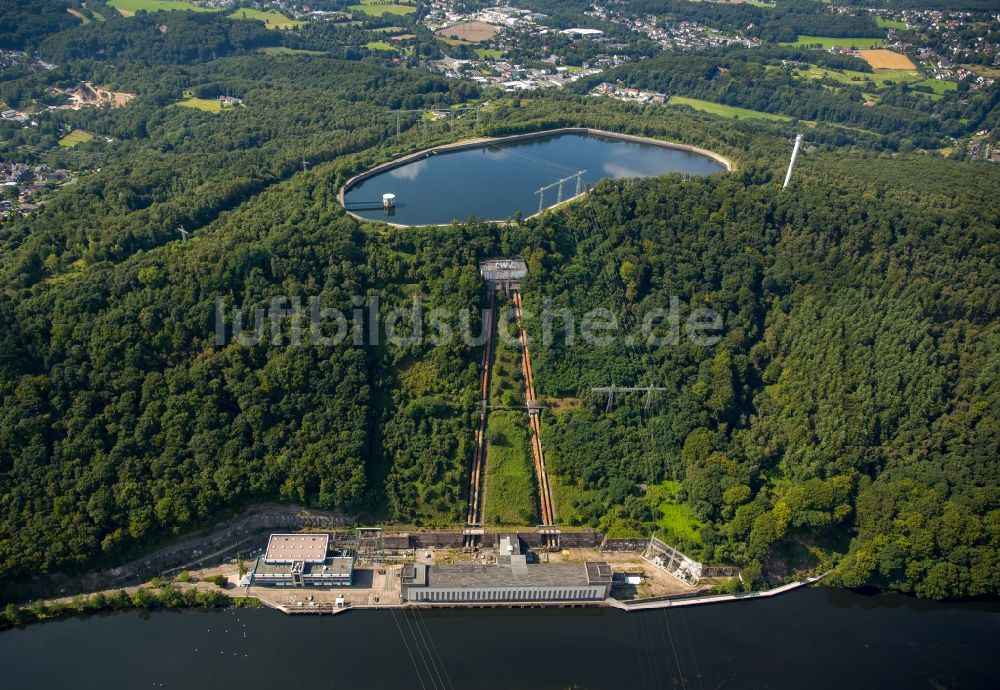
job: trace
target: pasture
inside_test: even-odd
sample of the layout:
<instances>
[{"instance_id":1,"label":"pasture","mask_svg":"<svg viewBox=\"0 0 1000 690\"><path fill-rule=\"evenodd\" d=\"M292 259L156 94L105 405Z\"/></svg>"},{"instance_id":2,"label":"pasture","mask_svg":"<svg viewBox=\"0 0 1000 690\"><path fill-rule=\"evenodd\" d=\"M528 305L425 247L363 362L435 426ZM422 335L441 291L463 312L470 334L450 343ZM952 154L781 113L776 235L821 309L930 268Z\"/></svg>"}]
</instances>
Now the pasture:
<instances>
[{"instance_id":1,"label":"pasture","mask_svg":"<svg viewBox=\"0 0 1000 690\"><path fill-rule=\"evenodd\" d=\"M875 37L861 38L845 38L799 35L795 42L787 43L782 43L779 45L788 45L809 47L818 46L823 49L828 50L833 47L840 47L846 49L869 49L883 46L884 39Z\"/></svg>"},{"instance_id":2,"label":"pasture","mask_svg":"<svg viewBox=\"0 0 1000 690\"><path fill-rule=\"evenodd\" d=\"M227 16L232 19L243 19L264 21L267 28L281 30L299 28L306 22L294 20L278 12L270 11L263 11L251 8L240 8Z\"/></svg>"},{"instance_id":3,"label":"pasture","mask_svg":"<svg viewBox=\"0 0 1000 690\"><path fill-rule=\"evenodd\" d=\"M123 16L133 16L137 11L142 10L149 12L174 11L214 12L219 10L198 6L184 0L108 0L107 4L113 7Z\"/></svg>"},{"instance_id":4,"label":"pasture","mask_svg":"<svg viewBox=\"0 0 1000 690\"><path fill-rule=\"evenodd\" d=\"M217 99L209 99L193 97L189 97L177 102L175 105L196 109L211 113L220 113L222 110L222 103Z\"/></svg>"},{"instance_id":5,"label":"pasture","mask_svg":"<svg viewBox=\"0 0 1000 690\"><path fill-rule=\"evenodd\" d=\"M698 99L679 96L670 96L669 105L686 105L700 111L732 119L763 119L777 121L789 121L793 119L788 116L715 103Z\"/></svg>"},{"instance_id":6,"label":"pasture","mask_svg":"<svg viewBox=\"0 0 1000 690\"><path fill-rule=\"evenodd\" d=\"M903 30L907 28L906 23L902 21L889 19L879 16L876 19L876 24L881 28Z\"/></svg>"}]
</instances>

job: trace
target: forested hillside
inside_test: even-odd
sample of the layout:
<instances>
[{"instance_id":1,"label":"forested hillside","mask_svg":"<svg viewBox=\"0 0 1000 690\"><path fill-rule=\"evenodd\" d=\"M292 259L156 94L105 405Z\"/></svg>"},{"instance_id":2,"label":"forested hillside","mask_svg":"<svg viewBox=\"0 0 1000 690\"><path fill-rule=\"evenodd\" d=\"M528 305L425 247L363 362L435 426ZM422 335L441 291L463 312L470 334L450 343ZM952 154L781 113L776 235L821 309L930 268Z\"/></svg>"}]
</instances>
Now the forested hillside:
<instances>
[{"instance_id":1,"label":"forested hillside","mask_svg":"<svg viewBox=\"0 0 1000 690\"><path fill-rule=\"evenodd\" d=\"M548 444L563 516L623 534L657 530L710 560L744 563L750 573L773 569L779 557L804 565L849 550L837 580L852 586L873 583L932 597L996 593L1000 516L1000 432L993 409L998 398L998 208L990 190L999 181L994 173L953 164L821 154L809 157L786 193L759 177L761 171L698 180L605 184L594 197L525 231L531 268L529 295L537 304L544 294L575 313L599 304L619 313L640 314L678 298L682 309L701 305L717 310L725 320L724 339L714 347L697 346L682 336L678 344L651 348L576 344L534 348L540 396L581 401L548 417ZM612 384L665 386L650 408L645 399L621 399L611 412L587 389ZM692 509L690 515L671 506L678 500Z\"/></svg>"},{"instance_id":2,"label":"forested hillside","mask_svg":"<svg viewBox=\"0 0 1000 690\"><path fill-rule=\"evenodd\" d=\"M26 61L0 79L4 106L38 112L37 124L0 121L0 155L5 163L70 169L73 177L31 210L0 222L0 592L35 575L114 565L258 502L291 501L399 526L455 526L462 522L476 404L479 349L462 342L297 344L254 311L296 297L360 316L366 331L373 297L382 315L422 298L424 308L470 313L474 334L485 295L476 262L487 256L524 256L529 264L525 303L537 315L547 299L579 316L593 307L610 307L631 333L652 308L712 308L724 318L720 342L706 348L681 335L677 343L541 344L539 320L527 321L543 414L543 439L560 525L593 525L613 536L661 536L707 561L742 565L746 582L778 581L798 569L837 566L836 581L852 586L868 583L937 598L1000 592L1000 434L997 429L1000 285L1000 175L986 163L946 161L937 153L946 139L997 122L997 87L924 102L901 87L872 108L860 102L860 88L804 83L772 68L786 58L863 71L858 59L781 47L662 56L610 73L632 84L793 116L809 123L723 120L682 107L632 104L562 90L511 95L415 69L398 69L358 44L366 37L356 26L313 27L288 37L252 22L175 12L66 27L47 1L30 36L12 38L58 64L36 69ZM499 226L471 220L443 228L395 228L352 220L337 202L338 188L354 174L407 152L472 136L495 136L562 126L590 126L703 146L734 159L736 171L707 178L601 182L586 199L535 219ZM43 110L85 81L135 97L122 107ZM589 389L610 384L663 387L653 398L618 397L611 406ZM258 343L216 342L217 305L231 337L238 306ZM757 8L675 2L676 11L751 17ZM779 190L792 136L808 134L792 185ZM476 117L426 118L410 109L482 105ZM512 415L498 418L494 443L521 451ZM333 56L257 52L280 45L333 51ZM788 3L789 22L811 15L813 3ZM77 129L92 137L71 149L60 142ZM222 110L219 95L242 101ZM531 520L527 509L503 519ZM845 26L871 19L847 14Z\"/></svg>"}]
</instances>

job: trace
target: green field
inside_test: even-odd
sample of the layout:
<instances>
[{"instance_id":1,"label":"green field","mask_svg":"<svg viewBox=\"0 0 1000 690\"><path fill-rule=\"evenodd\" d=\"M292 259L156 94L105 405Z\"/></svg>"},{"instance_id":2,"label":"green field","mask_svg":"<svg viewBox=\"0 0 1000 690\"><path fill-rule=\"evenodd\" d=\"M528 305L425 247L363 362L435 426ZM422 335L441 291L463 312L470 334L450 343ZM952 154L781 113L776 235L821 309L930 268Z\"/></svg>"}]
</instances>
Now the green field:
<instances>
[{"instance_id":1,"label":"green field","mask_svg":"<svg viewBox=\"0 0 1000 690\"><path fill-rule=\"evenodd\" d=\"M538 519L535 481L527 415L517 411L494 410L490 415L487 430L487 455L483 520L490 524L517 525L528 525L536 523Z\"/></svg>"},{"instance_id":2,"label":"green field","mask_svg":"<svg viewBox=\"0 0 1000 690\"><path fill-rule=\"evenodd\" d=\"M278 12L269 11L265 11L249 8L239 8L227 17L234 19L258 20L264 21L268 29L283 29L300 28L306 22L294 20Z\"/></svg>"},{"instance_id":3,"label":"green field","mask_svg":"<svg viewBox=\"0 0 1000 690\"><path fill-rule=\"evenodd\" d=\"M417 9L415 5L388 4L378 3L373 0L363 0L362 4L355 4L348 7L350 11L363 13L374 16L382 16L387 14L402 15L413 13Z\"/></svg>"},{"instance_id":4,"label":"green field","mask_svg":"<svg viewBox=\"0 0 1000 690\"><path fill-rule=\"evenodd\" d=\"M83 130L75 129L60 139L58 143L60 147L71 148L83 143L93 140L94 135Z\"/></svg>"},{"instance_id":5,"label":"green field","mask_svg":"<svg viewBox=\"0 0 1000 690\"><path fill-rule=\"evenodd\" d=\"M269 47L260 48L258 51L269 55L325 55L326 53L322 51L299 49L294 49L281 46Z\"/></svg>"},{"instance_id":6,"label":"green field","mask_svg":"<svg viewBox=\"0 0 1000 690\"><path fill-rule=\"evenodd\" d=\"M931 89L930 93L914 89L910 92L932 98L938 98L957 89L957 82L946 80L927 78L917 70L898 69L894 70L882 69L866 72L847 70L839 70L810 66L806 69L793 69L793 75L798 78L807 79L827 79L837 81L841 83L866 89L881 88L895 84L909 83L911 87L922 87Z\"/></svg>"},{"instance_id":7,"label":"green field","mask_svg":"<svg viewBox=\"0 0 1000 690\"><path fill-rule=\"evenodd\" d=\"M679 482L668 480L656 485L650 486L646 494L649 503L657 516L656 523L660 537L669 540L673 538L679 538L701 544L702 538L700 532L702 525L689 505L676 502L676 493L679 486Z\"/></svg>"},{"instance_id":8,"label":"green field","mask_svg":"<svg viewBox=\"0 0 1000 690\"><path fill-rule=\"evenodd\" d=\"M833 47L852 48L860 49L881 48L884 42L884 38L842 38L799 35L797 41L790 43L782 43L779 45L811 46L818 45L827 50Z\"/></svg>"},{"instance_id":9,"label":"green field","mask_svg":"<svg viewBox=\"0 0 1000 690\"><path fill-rule=\"evenodd\" d=\"M186 107L192 108L212 113L220 113L222 109L221 102L217 99L209 99L190 97L177 102L176 105Z\"/></svg>"},{"instance_id":10,"label":"green field","mask_svg":"<svg viewBox=\"0 0 1000 690\"><path fill-rule=\"evenodd\" d=\"M778 121L789 121L793 119L788 116L730 106L692 98L677 96L670 96L669 103L673 105L687 105L697 110L732 119L764 119Z\"/></svg>"},{"instance_id":11,"label":"green field","mask_svg":"<svg viewBox=\"0 0 1000 690\"><path fill-rule=\"evenodd\" d=\"M792 74L796 77L806 79L815 79L826 78L847 84L866 88L873 84L879 89L890 83L897 83L906 82L915 83L924 81L924 77L918 70L876 70L872 72L864 72L849 70L839 70L810 66L806 69L795 69Z\"/></svg>"},{"instance_id":12,"label":"green field","mask_svg":"<svg viewBox=\"0 0 1000 690\"><path fill-rule=\"evenodd\" d=\"M880 28L903 30L907 28L905 22L897 20L891 20L878 16L875 21Z\"/></svg>"},{"instance_id":13,"label":"green field","mask_svg":"<svg viewBox=\"0 0 1000 690\"><path fill-rule=\"evenodd\" d=\"M911 86L920 87L929 87L936 95L942 95L957 90L958 83L953 81L929 78L922 81L914 82Z\"/></svg>"},{"instance_id":14,"label":"green field","mask_svg":"<svg viewBox=\"0 0 1000 690\"><path fill-rule=\"evenodd\" d=\"M498 49L476 48L475 52L480 58L485 59L494 59L499 58L503 55L503 51Z\"/></svg>"},{"instance_id":15,"label":"green field","mask_svg":"<svg viewBox=\"0 0 1000 690\"><path fill-rule=\"evenodd\" d=\"M372 41L365 44L365 47L371 50L384 51L388 51L392 52L397 51L395 47L385 42L381 41Z\"/></svg>"},{"instance_id":16,"label":"green field","mask_svg":"<svg viewBox=\"0 0 1000 690\"><path fill-rule=\"evenodd\" d=\"M184 0L108 0L107 4L115 8L124 16L133 16L136 11L143 10L148 12L169 11L177 10L201 12L212 12L218 10L198 6Z\"/></svg>"}]
</instances>

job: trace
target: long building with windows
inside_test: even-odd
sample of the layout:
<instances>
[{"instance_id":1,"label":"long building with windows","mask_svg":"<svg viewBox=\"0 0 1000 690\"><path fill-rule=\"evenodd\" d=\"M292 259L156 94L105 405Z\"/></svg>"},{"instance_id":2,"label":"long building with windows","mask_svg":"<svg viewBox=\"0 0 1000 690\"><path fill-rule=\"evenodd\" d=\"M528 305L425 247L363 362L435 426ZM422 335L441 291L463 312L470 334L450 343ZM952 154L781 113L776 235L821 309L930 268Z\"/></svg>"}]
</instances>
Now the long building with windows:
<instances>
[{"instance_id":1,"label":"long building with windows","mask_svg":"<svg viewBox=\"0 0 1000 690\"><path fill-rule=\"evenodd\" d=\"M514 557L510 562L491 565L469 563L442 565L416 564L405 566L401 574L402 598L413 603L451 603L460 604L525 602L523 603L600 601L609 597L613 573L611 566L603 561L571 564L526 564L523 559Z\"/></svg>"},{"instance_id":2,"label":"long building with windows","mask_svg":"<svg viewBox=\"0 0 1000 690\"><path fill-rule=\"evenodd\" d=\"M348 587L352 585L355 560L354 555L341 551L330 551L328 534L275 534L270 536L265 554L258 558L252 570L244 578L243 583L248 585L286 587L324 586L329 587Z\"/></svg>"}]
</instances>

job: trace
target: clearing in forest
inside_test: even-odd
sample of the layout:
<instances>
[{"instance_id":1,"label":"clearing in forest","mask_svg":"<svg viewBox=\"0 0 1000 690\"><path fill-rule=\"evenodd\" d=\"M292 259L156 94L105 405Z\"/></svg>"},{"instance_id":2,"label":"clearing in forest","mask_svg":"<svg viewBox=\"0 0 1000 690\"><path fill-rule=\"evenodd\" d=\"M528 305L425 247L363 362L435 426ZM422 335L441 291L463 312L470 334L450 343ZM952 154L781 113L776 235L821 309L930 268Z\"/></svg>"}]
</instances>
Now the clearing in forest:
<instances>
[{"instance_id":1,"label":"clearing in forest","mask_svg":"<svg viewBox=\"0 0 1000 690\"><path fill-rule=\"evenodd\" d=\"M81 129L75 129L60 139L58 143L60 147L71 148L79 144L91 141L94 137L94 135Z\"/></svg>"},{"instance_id":2,"label":"clearing in forest","mask_svg":"<svg viewBox=\"0 0 1000 690\"><path fill-rule=\"evenodd\" d=\"M193 108L212 113L220 113L224 107L219 99L210 99L193 97L189 97L177 102L176 105L186 107Z\"/></svg>"}]
</instances>

